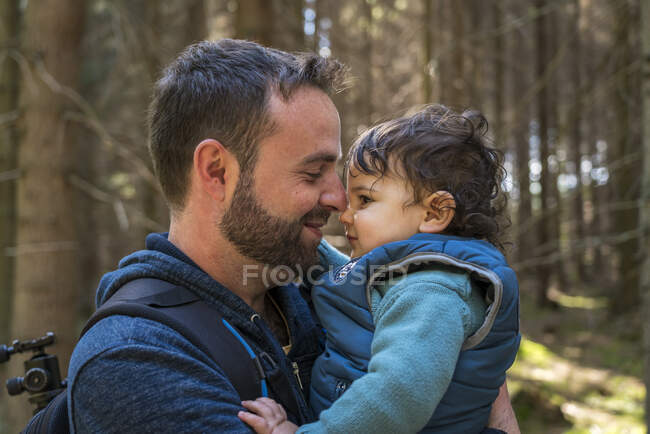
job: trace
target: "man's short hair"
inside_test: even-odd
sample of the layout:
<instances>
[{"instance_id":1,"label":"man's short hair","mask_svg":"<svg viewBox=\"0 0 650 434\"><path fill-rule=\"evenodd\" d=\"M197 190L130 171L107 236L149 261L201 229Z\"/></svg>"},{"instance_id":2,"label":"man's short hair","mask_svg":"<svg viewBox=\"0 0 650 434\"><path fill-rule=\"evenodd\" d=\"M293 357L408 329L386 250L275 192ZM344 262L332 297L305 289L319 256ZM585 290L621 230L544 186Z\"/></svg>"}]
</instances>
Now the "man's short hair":
<instances>
[{"instance_id":1,"label":"man's short hair","mask_svg":"<svg viewBox=\"0 0 650 434\"><path fill-rule=\"evenodd\" d=\"M183 209L189 184L189 173L195 148L203 140L209 138L217 140L235 155L242 171L252 169L255 165L258 141L272 133L274 126L269 114L269 102L271 95L278 95L288 102L295 90L303 86L313 86L329 94L338 90L344 81L344 66L335 60L308 53L292 54L262 46L254 42L225 39L216 42L204 41L189 46L165 70L155 86L149 112L149 148L155 170L165 197L172 211Z\"/></svg>"}]
</instances>

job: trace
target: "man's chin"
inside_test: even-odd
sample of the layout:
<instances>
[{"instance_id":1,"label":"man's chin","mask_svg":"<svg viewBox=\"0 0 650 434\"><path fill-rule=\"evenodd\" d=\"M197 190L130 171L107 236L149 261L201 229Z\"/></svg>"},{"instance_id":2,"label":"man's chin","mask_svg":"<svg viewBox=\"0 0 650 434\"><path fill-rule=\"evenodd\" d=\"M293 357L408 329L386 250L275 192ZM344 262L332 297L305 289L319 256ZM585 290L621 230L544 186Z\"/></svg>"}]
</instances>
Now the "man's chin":
<instances>
[{"instance_id":1,"label":"man's chin","mask_svg":"<svg viewBox=\"0 0 650 434\"><path fill-rule=\"evenodd\" d=\"M310 227L304 226L300 237L300 241L304 249L309 250L314 250L315 253L319 244L323 237L322 231Z\"/></svg>"},{"instance_id":2,"label":"man's chin","mask_svg":"<svg viewBox=\"0 0 650 434\"><path fill-rule=\"evenodd\" d=\"M318 251L317 249L321 238L317 239L312 236L307 237L301 237L301 244L303 253L300 262L299 266L303 268L303 271L314 265L318 264Z\"/></svg>"}]
</instances>

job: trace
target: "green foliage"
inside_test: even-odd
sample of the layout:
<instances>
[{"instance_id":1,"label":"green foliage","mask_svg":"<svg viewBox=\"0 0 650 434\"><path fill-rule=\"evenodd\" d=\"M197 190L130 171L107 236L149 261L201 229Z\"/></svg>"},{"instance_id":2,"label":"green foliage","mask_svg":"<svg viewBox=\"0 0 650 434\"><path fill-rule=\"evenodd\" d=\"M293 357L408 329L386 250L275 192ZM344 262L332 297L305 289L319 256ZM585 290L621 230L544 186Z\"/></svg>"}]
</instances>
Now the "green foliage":
<instances>
[{"instance_id":1,"label":"green foliage","mask_svg":"<svg viewBox=\"0 0 650 434\"><path fill-rule=\"evenodd\" d=\"M604 306L587 297L573 296L572 299L586 301L577 307L575 303L568 303L573 307L560 307L553 311L534 308L526 297L522 298L522 313L523 329L527 332L514 365L509 372L509 388L522 433L645 433L644 416L645 389L641 374L642 362L637 339L626 339L624 330L634 327L639 319L626 318L623 326L607 317Z\"/></svg>"}]
</instances>

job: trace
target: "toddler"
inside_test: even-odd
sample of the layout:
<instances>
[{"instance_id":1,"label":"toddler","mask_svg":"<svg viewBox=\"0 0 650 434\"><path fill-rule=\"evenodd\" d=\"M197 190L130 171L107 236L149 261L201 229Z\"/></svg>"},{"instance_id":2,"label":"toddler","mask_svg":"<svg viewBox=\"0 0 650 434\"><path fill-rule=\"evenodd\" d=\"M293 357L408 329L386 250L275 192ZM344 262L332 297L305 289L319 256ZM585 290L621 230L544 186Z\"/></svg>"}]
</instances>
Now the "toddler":
<instances>
[{"instance_id":1,"label":"toddler","mask_svg":"<svg viewBox=\"0 0 650 434\"><path fill-rule=\"evenodd\" d=\"M340 217L352 249L352 259L345 257L323 242L318 248L322 261L336 265L333 272L324 274L311 291L315 309L326 334L325 350L313 367L309 400L319 421L299 427L287 422L282 408L268 397L242 404L254 413L240 412L240 417L259 432L351 433L400 432L479 433L486 427L491 406L519 347L518 286L514 273L499 250L500 213L506 204L500 189L505 173L500 153L489 146L485 137L487 123L480 113L469 110L460 115L441 105L430 105L414 114L379 124L359 137L347 155L347 177L348 207Z\"/></svg>"}]
</instances>

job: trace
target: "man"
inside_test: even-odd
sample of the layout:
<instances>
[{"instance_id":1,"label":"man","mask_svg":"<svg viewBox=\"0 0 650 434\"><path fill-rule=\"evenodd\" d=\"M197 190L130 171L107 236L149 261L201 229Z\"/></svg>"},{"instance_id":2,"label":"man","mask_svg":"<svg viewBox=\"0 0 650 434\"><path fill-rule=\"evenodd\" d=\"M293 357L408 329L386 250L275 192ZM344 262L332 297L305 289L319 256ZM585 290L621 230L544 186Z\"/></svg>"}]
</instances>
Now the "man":
<instances>
[{"instance_id":1,"label":"man","mask_svg":"<svg viewBox=\"0 0 650 434\"><path fill-rule=\"evenodd\" d=\"M150 149L155 169L171 211L170 234L152 234L147 238L146 249L123 258L118 269L104 276L96 293L98 307L126 282L145 277L161 279L186 288L217 308L223 317L240 331L256 353L269 355L262 360L264 371L272 371L286 383L284 390L271 391L271 396L285 393L296 406L288 411L290 420L301 425L313 418L302 393L309 381L311 365L319 352L320 332L295 284L272 288L268 277L280 268L305 269L317 261L317 248L322 236L320 230L332 212L341 212L346 205L345 194L334 167L340 155L340 124L337 111L328 95L340 85L344 69L337 62L312 55L296 56L243 41L223 40L216 43L204 42L191 46L168 67L156 86L150 110ZM68 395L71 430L81 432L251 432L237 417L241 399L225 373L215 362L171 328L143 318L114 316L101 320L85 334L75 349L70 365Z\"/></svg>"}]
</instances>

